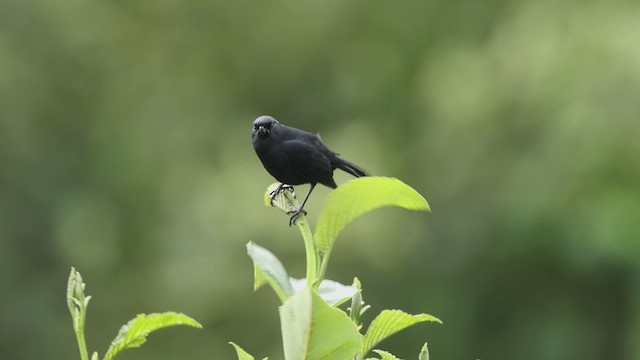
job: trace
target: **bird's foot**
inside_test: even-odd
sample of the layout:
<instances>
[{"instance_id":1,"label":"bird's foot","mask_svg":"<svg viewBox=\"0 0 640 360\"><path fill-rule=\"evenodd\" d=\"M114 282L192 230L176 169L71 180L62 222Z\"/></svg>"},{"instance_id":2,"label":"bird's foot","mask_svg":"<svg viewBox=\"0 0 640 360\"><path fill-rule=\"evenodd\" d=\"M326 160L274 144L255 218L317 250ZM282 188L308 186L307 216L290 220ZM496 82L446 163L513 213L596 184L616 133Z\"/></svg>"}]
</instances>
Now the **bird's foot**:
<instances>
[{"instance_id":1,"label":"bird's foot","mask_svg":"<svg viewBox=\"0 0 640 360\"><path fill-rule=\"evenodd\" d=\"M270 205L273 206L273 203L277 195L284 189L293 189L293 186L281 183L281 184L277 185L279 186L269 194L270 196Z\"/></svg>"},{"instance_id":2,"label":"bird's foot","mask_svg":"<svg viewBox=\"0 0 640 360\"><path fill-rule=\"evenodd\" d=\"M292 214L289 223L290 228L296 222L300 215L307 215L307 212L302 208L298 208L300 209L294 211L290 211L286 214Z\"/></svg>"}]
</instances>

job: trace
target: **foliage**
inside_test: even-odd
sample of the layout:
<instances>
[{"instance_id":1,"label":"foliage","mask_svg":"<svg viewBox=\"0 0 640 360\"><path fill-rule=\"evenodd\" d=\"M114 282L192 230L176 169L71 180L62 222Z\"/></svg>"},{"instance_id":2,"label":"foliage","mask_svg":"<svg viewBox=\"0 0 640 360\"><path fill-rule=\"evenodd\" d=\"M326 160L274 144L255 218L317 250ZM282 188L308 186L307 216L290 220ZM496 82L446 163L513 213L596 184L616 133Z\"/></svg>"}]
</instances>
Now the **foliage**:
<instances>
[{"instance_id":1,"label":"foliage","mask_svg":"<svg viewBox=\"0 0 640 360\"><path fill-rule=\"evenodd\" d=\"M351 359L357 354L363 338L358 331L357 327L344 312L327 304L313 289L305 288L290 298L280 307L280 311L285 359L290 360Z\"/></svg>"},{"instance_id":2,"label":"foliage","mask_svg":"<svg viewBox=\"0 0 640 360\"><path fill-rule=\"evenodd\" d=\"M411 315L399 310L384 310L372 321L364 337L361 353L366 354L371 350L379 343L388 337L408 327L421 322L433 321L442 323L439 319L427 314Z\"/></svg>"},{"instance_id":3,"label":"foliage","mask_svg":"<svg viewBox=\"0 0 640 360\"><path fill-rule=\"evenodd\" d=\"M293 295L294 291L288 275L284 267L278 259L268 250L250 242L247 245L248 254L252 258L254 266L254 290L256 290L266 283L269 283L280 299L283 303L289 297Z\"/></svg>"},{"instance_id":4,"label":"foliage","mask_svg":"<svg viewBox=\"0 0 640 360\"><path fill-rule=\"evenodd\" d=\"M352 286L345 285L323 278L334 243L342 229L360 215L383 206L397 206L412 210L429 211L429 206L426 200L412 188L397 179L382 177L366 177L351 180L333 192L319 216L317 234L312 236L305 215L301 216L296 223L302 234L307 254L307 276L305 280L291 279L282 264L274 254L251 242L247 245L248 253L254 262L255 290L268 282L283 303L280 313L285 360L362 359L373 349L383 360L397 359L391 354L374 348L382 341L395 333L420 322L442 322L437 318L427 314L411 315L399 310L384 310L372 321L365 335L360 333L360 315L369 308L363 303L360 282L355 278ZM273 205L286 213L297 207L298 203L292 190L286 189L277 195ZM240 360L254 359L234 343ZM272 184L265 194L265 204L270 205L269 195L278 184ZM351 306L346 312L336 307L351 299ZM419 359L427 357L425 345Z\"/></svg>"},{"instance_id":5,"label":"foliage","mask_svg":"<svg viewBox=\"0 0 640 360\"><path fill-rule=\"evenodd\" d=\"M239 360L254 360L254 357L252 356L239 346L236 344L232 342L228 343L233 346L235 350ZM263 360L268 360L268 358L264 358Z\"/></svg>"},{"instance_id":6,"label":"foliage","mask_svg":"<svg viewBox=\"0 0 640 360\"><path fill-rule=\"evenodd\" d=\"M150 332L166 327L178 325L186 325L198 328L203 327L194 320L183 314L171 312L164 313L144 314L139 314L122 327L106 353L104 360L111 360L118 354L125 350L138 347L145 343L146 339Z\"/></svg>"},{"instance_id":7,"label":"foliage","mask_svg":"<svg viewBox=\"0 0 640 360\"><path fill-rule=\"evenodd\" d=\"M178 325L185 325L198 328L203 328L197 321L183 314L172 312L167 312L163 313L139 314L122 327L113 341L102 360L112 360L119 354L128 349L139 347L145 343L147 336L152 332L167 327ZM67 291L67 302L72 318L82 360L89 360L88 353L84 335L84 329L88 304L91 297L84 294L85 285L79 272L72 267L68 282ZM98 360L98 353L94 352L91 357L91 360Z\"/></svg>"}]
</instances>

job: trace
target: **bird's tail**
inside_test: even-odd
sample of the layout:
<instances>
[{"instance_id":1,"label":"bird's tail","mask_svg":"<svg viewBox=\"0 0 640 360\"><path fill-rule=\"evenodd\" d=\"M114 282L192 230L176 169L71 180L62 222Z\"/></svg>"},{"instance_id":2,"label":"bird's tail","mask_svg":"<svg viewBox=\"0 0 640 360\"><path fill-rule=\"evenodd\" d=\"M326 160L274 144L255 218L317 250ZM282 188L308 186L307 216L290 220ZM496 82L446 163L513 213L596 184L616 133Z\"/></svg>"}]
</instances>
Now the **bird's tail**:
<instances>
[{"instance_id":1,"label":"bird's tail","mask_svg":"<svg viewBox=\"0 0 640 360\"><path fill-rule=\"evenodd\" d=\"M363 169L358 166L343 159L339 158L338 157L338 161L337 168L338 168L356 177L368 176L368 175Z\"/></svg>"}]
</instances>

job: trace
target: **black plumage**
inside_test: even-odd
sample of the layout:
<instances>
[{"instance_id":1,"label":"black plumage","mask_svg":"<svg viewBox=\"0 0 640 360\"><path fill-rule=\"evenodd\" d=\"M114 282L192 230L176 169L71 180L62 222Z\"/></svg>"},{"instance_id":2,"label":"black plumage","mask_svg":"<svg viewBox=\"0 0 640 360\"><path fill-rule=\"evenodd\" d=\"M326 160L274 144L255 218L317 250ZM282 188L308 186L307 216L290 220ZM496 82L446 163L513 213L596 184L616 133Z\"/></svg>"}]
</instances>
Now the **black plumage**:
<instances>
[{"instance_id":1,"label":"black plumage","mask_svg":"<svg viewBox=\"0 0 640 360\"><path fill-rule=\"evenodd\" d=\"M294 211L290 220L291 226L301 213L305 213L304 206L315 186L319 183L331 188L336 188L337 186L333 178L333 171L338 168L356 177L366 176L365 171L356 165L341 158L337 154L326 147L319 136L296 128L286 126L269 116L260 116L253 122L252 139L253 146L265 169L277 180L282 184L272 193L272 200L284 186L291 185L310 184L310 189L299 209Z\"/></svg>"}]
</instances>

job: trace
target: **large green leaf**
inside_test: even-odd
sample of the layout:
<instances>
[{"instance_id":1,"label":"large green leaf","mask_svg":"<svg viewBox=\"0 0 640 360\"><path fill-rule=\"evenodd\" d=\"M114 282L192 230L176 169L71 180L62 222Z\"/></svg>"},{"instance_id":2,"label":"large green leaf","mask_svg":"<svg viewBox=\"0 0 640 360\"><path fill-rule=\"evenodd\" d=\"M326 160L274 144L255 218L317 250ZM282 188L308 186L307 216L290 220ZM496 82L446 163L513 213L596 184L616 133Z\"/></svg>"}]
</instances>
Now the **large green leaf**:
<instances>
[{"instance_id":1,"label":"large green leaf","mask_svg":"<svg viewBox=\"0 0 640 360\"><path fill-rule=\"evenodd\" d=\"M364 337L362 345L362 350L360 354L363 357L379 343L383 340L392 335L415 324L428 321L443 323L437 318L427 314L411 315L399 310L383 310L371 323Z\"/></svg>"},{"instance_id":2,"label":"large green leaf","mask_svg":"<svg viewBox=\"0 0 640 360\"><path fill-rule=\"evenodd\" d=\"M343 311L330 306L318 295L308 288L301 290L285 302L280 308L280 312L285 360L332 360L353 359L359 352L362 342L362 336L355 325Z\"/></svg>"},{"instance_id":3,"label":"large green leaf","mask_svg":"<svg viewBox=\"0 0 640 360\"><path fill-rule=\"evenodd\" d=\"M266 249L257 245L250 241L247 245L247 250L249 255L252 259L254 264L254 290L256 290L266 283L270 284L282 302L291 296L294 292L285 268L275 255Z\"/></svg>"},{"instance_id":4,"label":"large green leaf","mask_svg":"<svg viewBox=\"0 0 640 360\"><path fill-rule=\"evenodd\" d=\"M318 252L322 254L329 253L338 235L349 223L362 214L384 206L397 206L411 210L426 211L430 210L428 203L417 191L396 178L380 177L361 177L349 181L341 185L328 196L324 207L318 218L315 236L315 240Z\"/></svg>"},{"instance_id":5,"label":"large green leaf","mask_svg":"<svg viewBox=\"0 0 640 360\"><path fill-rule=\"evenodd\" d=\"M178 325L186 325L202 329L202 325L193 319L181 313L169 312L163 313L139 314L120 329L118 334L111 344L103 360L110 360L123 351L129 349L138 347L145 343L148 335L152 332L166 327Z\"/></svg>"}]
</instances>

